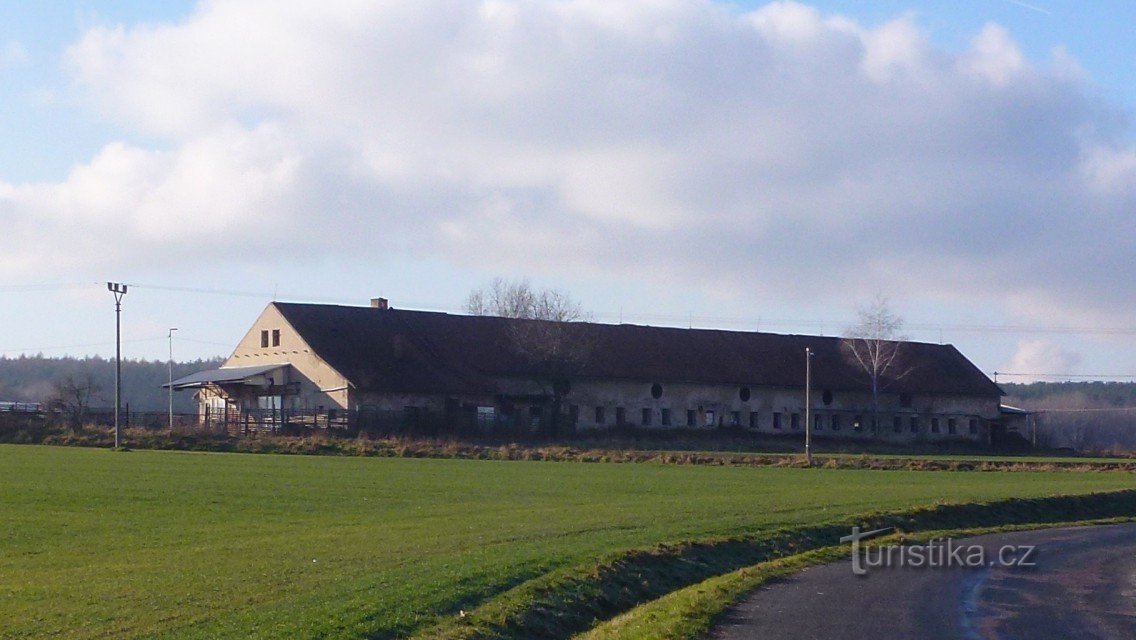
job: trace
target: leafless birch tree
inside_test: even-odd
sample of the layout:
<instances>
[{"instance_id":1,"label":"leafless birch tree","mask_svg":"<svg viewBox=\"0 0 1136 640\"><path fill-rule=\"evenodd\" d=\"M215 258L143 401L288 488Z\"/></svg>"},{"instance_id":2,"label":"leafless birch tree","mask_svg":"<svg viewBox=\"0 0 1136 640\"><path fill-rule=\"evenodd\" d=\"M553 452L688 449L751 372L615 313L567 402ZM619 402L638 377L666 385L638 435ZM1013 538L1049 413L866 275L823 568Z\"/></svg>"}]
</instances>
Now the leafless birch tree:
<instances>
[{"instance_id":1,"label":"leafless birch tree","mask_svg":"<svg viewBox=\"0 0 1136 640\"><path fill-rule=\"evenodd\" d=\"M847 359L864 372L871 385L872 432L878 434L879 395L888 382L900 379L909 373L910 369L905 367L903 349L905 337L901 335L903 319L892 311L886 297L878 295L869 305L857 308L858 323L848 329L841 345Z\"/></svg>"}]
</instances>

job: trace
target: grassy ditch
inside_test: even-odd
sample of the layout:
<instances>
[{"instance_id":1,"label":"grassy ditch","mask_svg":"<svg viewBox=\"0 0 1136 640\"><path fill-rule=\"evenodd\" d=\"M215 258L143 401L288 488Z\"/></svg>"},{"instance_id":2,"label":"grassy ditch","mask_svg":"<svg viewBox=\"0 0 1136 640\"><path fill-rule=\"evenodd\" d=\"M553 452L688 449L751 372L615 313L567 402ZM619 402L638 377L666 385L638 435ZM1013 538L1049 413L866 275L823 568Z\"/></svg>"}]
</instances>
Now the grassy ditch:
<instances>
[{"instance_id":1,"label":"grassy ditch","mask_svg":"<svg viewBox=\"0 0 1136 640\"><path fill-rule=\"evenodd\" d=\"M901 532L936 531L1068 522L1136 516L1136 489L1117 492L1033 499L1014 499L971 504L941 505L894 513L876 513L831 524L785 529L765 535L668 545L616 555L597 564L560 571L530 581L469 612L464 612L414 637L472 640L477 639L565 638L586 631L596 623L693 584L754 565L780 560L742 575L731 582L729 578L707 585L711 602L726 603L751 581L782 575L811 563L831 559L833 542L847 534L852 523L868 528L894 527ZM697 617L690 616L690 628L697 629ZM655 633L636 637L672 637ZM704 605L703 619L713 612Z\"/></svg>"},{"instance_id":2,"label":"grassy ditch","mask_svg":"<svg viewBox=\"0 0 1136 640\"><path fill-rule=\"evenodd\" d=\"M849 551L847 544L822 548L757 564L689 586L637 607L576 636L572 640L654 640L660 638L671 640L697 640L705 637L712 629L715 622L726 610L765 583L787 577L807 567L847 559ZM1003 532L1056 526L1078 526L1132 521L1131 517L1071 522L1026 524L960 529L926 531L885 536L863 544L867 547L898 542L907 543L925 543L935 538L975 536Z\"/></svg>"}]
</instances>

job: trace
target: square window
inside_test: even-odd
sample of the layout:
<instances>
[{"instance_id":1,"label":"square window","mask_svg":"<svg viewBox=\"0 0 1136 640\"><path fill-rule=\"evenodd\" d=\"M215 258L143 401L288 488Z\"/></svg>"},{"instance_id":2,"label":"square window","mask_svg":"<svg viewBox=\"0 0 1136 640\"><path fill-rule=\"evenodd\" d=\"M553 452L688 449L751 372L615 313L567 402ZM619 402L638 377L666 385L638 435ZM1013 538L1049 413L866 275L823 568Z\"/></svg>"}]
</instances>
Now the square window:
<instances>
[{"instance_id":1,"label":"square window","mask_svg":"<svg viewBox=\"0 0 1136 640\"><path fill-rule=\"evenodd\" d=\"M863 430L863 421L862 416L858 415L854 417L853 424L853 429L858 432Z\"/></svg>"},{"instance_id":2,"label":"square window","mask_svg":"<svg viewBox=\"0 0 1136 640\"><path fill-rule=\"evenodd\" d=\"M979 432L979 427L978 420L973 418L969 420L969 433L972 435L977 435Z\"/></svg>"},{"instance_id":3,"label":"square window","mask_svg":"<svg viewBox=\"0 0 1136 640\"><path fill-rule=\"evenodd\" d=\"M896 433L900 433L902 430L902 418L899 416L893 416L893 431Z\"/></svg>"},{"instance_id":4,"label":"square window","mask_svg":"<svg viewBox=\"0 0 1136 640\"><path fill-rule=\"evenodd\" d=\"M918 433L919 429L919 419L916 417L911 417L909 421L909 431L912 433Z\"/></svg>"},{"instance_id":5,"label":"square window","mask_svg":"<svg viewBox=\"0 0 1136 640\"><path fill-rule=\"evenodd\" d=\"M930 422L930 431L933 433L940 433L940 425L939 418L933 417Z\"/></svg>"},{"instance_id":6,"label":"square window","mask_svg":"<svg viewBox=\"0 0 1136 640\"><path fill-rule=\"evenodd\" d=\"M647 426L651 425L652 421L652 410L649 408L642 408L642 416L641 423L643 426Z\"/></svg>"},{"instance_id":7,"label":"square window","mask_svg":"<svg viewBox=\"0 0 1136 640\"><path fill-rule=\"evenodd\" d=\"M267 348L269 345L269 330L262 330L260 337L260 346L263 348Z\"/></svg>"},{"instance_id":8,"label":"square window","mask_svg":"<svg viewBox=\"0 0 1136 640\"><path fill-rule=\"evenodd\" d=\"M953 435L957 433L957 420L954 418L948 418L948 433Z\"/></svg>"},{"instance_id":9,"label":"square window","mask_svg":"<svg viewBox=\"0 0 1136 640\"><path fill-rule=\"evenodd\" d=\"M697 415L696 411L692 409L688 409L686 413L687 413L687 421L686 423L688 427L695 427L697 422Z\"/></svg>"},{"instance_id":10,"label":"square window","mask_svg":"<svg viewBox=\"0 0 1136 640\"><path fill-rule=\"evenodd\" d=\"M841 418L839 414L833 414L831 418L831 427L832 431L837 431L841 430Z\"/></svg>"},{"instance_id":11,"label":"square window","mask_svg":"<svg viewBox=\"0 0 1136 640\"><path fill-rule=\"evenodd\" d=\"M782 429L782 414L779 412L774 412L772 421L773 425L773 429L778 430Z\"/></svg>"},{"instance_id":12,"label":"square window","mask_svg":"<svg viewBox=\"0 0 1136 640\"><path fill-rule=\"evenodd\" d=\"M792 413L790 417L791 429L794 430L800 430L801 414L797 413Z\"/></svg>"},{"instance_id":13,"label":"square window","mask_svg":"<svg viewBox=\"0 0 1136 640\"><path fill-rule=\"evenodd\" d=\"M624 426L626 423L626 413L624 407L616 407L616 422L618 426Z\"/></svg>"},{"instance_id":14,"label":"square window","mask_svg":"<svg viewBox=\"0 0 1136 640\"><path fill-rule=\"evenodd\" d=\"M817 414L814 416L813 427L813 431L818 431L822 430L822 414Z\"/></svg>"},{"instance_id":15,"label":"square window","mask_svg":"<svg viewBox=\"0 0 1136 640\"><path fill-rule=\"evenodd\" d=\"M714 410L710 410L705 412L706 419L705 426L710 427L716 426L716 414Z\"/></svg>"},{"instance_id":16,"label":"square window","mask_svg":"<svg viewBox=\"0 0 1136 640\"><path fill-rule=\"evenodd\" d=\"M756 411L751 411L749 415L749 427L752 429L759 429L759 413Z\"/></svg>"},{"instance_id":17,"label":"square window","mask_svg":"<svg viewBox=\"0 0 1136 640\"><path fill-rule=\"evenodd\" d=\"M601 406L595 406L595 423L600 424L604 424L606 416L605 415L605 407Z\"/></svg>"},{"instance_id":18,"label":"square window","mask_svg":"<svg viewBox=\"0 0 1136 640\"><path fill-rule=\"evenodd\" d=\"M671 414L671 410L668 408L662 408L661 411L661 424L664 426L670 426L672 422Z\"/></svg>"},{"instance_id":19,"label":"square window","mask_svg":"<svg viewBox=\"0 0 1136 640\"><path fill-rule=\"evenodd\" d=\"M738 427L741 425L741 413L742 412L738 411L731 412L731 417L730 422L731 426Z\"/></svg>"},{"instance_id":20,"label":"square window","mask_svg":"<svg viewBox=\"0 0 1136 640\"><path fill-rule=\"evenodd\" d=\"M281 337L279 329L272 329L272 346L276 347L280 345L280 337Z\"/></svg>"}]
</instances>

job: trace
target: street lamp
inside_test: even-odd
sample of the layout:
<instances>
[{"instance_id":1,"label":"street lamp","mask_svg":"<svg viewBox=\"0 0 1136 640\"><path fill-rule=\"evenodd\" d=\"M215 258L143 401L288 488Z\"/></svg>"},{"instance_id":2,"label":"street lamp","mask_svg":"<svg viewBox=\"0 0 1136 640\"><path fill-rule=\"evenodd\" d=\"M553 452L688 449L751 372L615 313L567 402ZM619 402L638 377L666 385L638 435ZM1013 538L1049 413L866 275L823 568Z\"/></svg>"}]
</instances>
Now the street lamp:
<instances>
[{"instance_id":1,"label":"street lamp","mask_svg":"<svg viewBox=\"0 0 1136 640\"><path fill-rule=\"evenodd\" d=\"M805 351L806 359L805 403L805 452L807 465L811 467L813 463L811 447L811 416L812 412L810 396L811 394L811 360L814 354L811 348L806 347Z\"/></svg>"},{"instance_id":2,"label":"street lamp","mask_svg":"<svg viewBox=\"0 0 1136 640\"><path fill-rule=\"evenodd\" d=\"M169 348L168 373L169 373L168 385L169 399L169 427L172 433L173 427L173 399L172 376L173 359L172 350L172 340L173 332L177 330L177 328L170 328L168 332Z\"/></svg>"},{"instance_id":3,"label":"street lamp","mask_svg":"<svg viewBox=\"0 0 1136 640\"><path fill-rule=\"evenodd\" d=\"M108 282L106 287L115 296L116 329L115 409L114 414L115 438L114 445L116 449L120 447L120 425L121 391L121 302L128 289L127 284Z\"/></svg>"}]
</instances>

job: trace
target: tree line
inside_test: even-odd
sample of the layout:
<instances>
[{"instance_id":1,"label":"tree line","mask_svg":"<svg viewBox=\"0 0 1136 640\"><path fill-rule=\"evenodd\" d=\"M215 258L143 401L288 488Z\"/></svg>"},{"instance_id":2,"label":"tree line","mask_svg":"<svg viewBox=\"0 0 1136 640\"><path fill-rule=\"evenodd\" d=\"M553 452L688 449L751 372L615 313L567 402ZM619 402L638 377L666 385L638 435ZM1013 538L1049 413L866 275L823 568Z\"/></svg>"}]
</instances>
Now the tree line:
<instances>
[{"instance_id":1,"label":"tree line","mask_svg":"<svg viewBox=\"0 0 1136 640\"><path fill-rule=\"evenodd\" d=\"M1085 381L1081 382L1037 382L1028 384L1006 383L999 384L1008 395L1003 399L1006 404L1033 412L1027 437L1031 437L1036 429L1038 446L1052 448L1070 448L1078 451L1099 453L1136 451L1136 382Z\"/></svg>"},{"instance_id":2,"label":"tree line","mask_svg":"<svg viewBox=\"0 0 1136 640\"><path fill-rule=\"evenodd\" d=\"M49 357L37 356L0 357L0 402L40 403L46 405L59 401L72 406L83 404L91 408L114 408L115 360L98 357ZM163 387L169 379L169 365L166 361L124 360L122 364L122 398L124 406L128 405L131 411L153 412L168 410L168 391ZM202 370L217 367L224 359L216 358L173 363L173 375L175 379ZM196 411L196 403L191 392L174 392L174 413L192 413Z\"/></svg>"}]
</instances>

